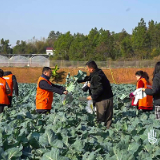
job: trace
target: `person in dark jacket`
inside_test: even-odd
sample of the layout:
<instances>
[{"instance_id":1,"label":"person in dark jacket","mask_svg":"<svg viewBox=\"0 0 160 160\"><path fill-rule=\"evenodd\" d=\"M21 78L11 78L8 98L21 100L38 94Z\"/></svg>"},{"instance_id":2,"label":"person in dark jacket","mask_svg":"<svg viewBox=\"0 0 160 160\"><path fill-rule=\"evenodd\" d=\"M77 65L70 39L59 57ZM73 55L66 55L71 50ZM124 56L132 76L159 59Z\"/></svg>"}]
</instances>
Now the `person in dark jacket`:
<instances>
[{"instance_id":1,"label":"person in dark jacket","mask_svg":"<svg viewBox=\"0 0 160 160\"><path fill-rule=\"evenodd\" d=\"M143 88L143 92L144 90L147 95L153 95L155 110L156 119L159 119L160 121L160 61L156 63L155 68L153 74L153 80L152 89L147 89Z\"/></svg>"},{"instance_id":2,"label":"person in dark jacket","mask_svg":"<svg viewBox=\"0 0 160 160\"><path fill-rule=\"evenodd\" d=\"M44 67L42 71L42 74L39 79L37 85L36 103L36 109L37 113L50 113L50 111L52 107L53 96L53 92L56 93L60 94L60 95L64 94L68 94L68 91L62 86L56 85L50 82L49 80L52 75L52 71L51 68L47 67Z\"/></svg>"},{"instance_id":3,"label":"person in dark jacket","mask_svg":"<svg viewBox=\"0 0 160 160\"><path fill-rule=\"evenodd\" d=\"M89 88L90 86L91 94L91 95L87 97L88 100L92 100L94 105L95 105L96 109L97 116L97 120L100 122L105 122L105 126L108 128L111 126L113 114L113 95L110 83L103 71L97 67L97 65L94 61L90 61L86 63L87 67L87 68L90 73L90 82L88 85Z\"/></svg>"},{"instance_id":4,"label":"person in dark jacket","mask_svg":"<svg viewBox=\"0 0 160 160\"><path fill-rule=\"evenodd\" d=\"M18 84L16 78L16 76L11 73L13 72L9 71L8 71L4 72L3 78L7 81L7 82L11 91L10 95L9 93L8 96L10 103L8 106L9 108L12 107L12 101L13 91L15 91L15 94L18 98Z\"/></svg>"}]
</instances>

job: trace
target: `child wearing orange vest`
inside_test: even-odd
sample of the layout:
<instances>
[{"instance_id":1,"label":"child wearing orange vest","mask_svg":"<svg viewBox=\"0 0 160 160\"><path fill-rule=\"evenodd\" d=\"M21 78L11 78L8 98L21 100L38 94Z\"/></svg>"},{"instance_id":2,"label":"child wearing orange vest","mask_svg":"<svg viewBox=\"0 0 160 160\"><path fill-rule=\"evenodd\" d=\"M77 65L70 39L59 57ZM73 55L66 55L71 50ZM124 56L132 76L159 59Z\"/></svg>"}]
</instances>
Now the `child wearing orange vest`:
<instances>
[{"instance_id":1,"label":"child wearing orange vest","mask_svg":"<svg viewBox=\"0 0 160 160\"><path fill-rule=\"evenodd\" d=\"M44 67L42 73L41 77L38 80L37 86L36 103L36 109L37 113L50 113L51 107L52 109L53 96L53 92L57 93L61 95L64 94L68 94L68 93L64 87L63 86L59 86L54 84L49 81L50 78L52 74L51 68L47 67Z\"/></svg>"},{"instance_id":2,"label":"child wearing orange vest","mask_svg":"<svg viewBox=\"0 0 160 160\"><path fill-rule=\"evenodd\" d=\"M0 69L0 113L2 113L4 109L4 105L5 106L10 104L8 97L8 94L12 93L11 92L9 87L6 81L3 77L4 72L2 71L4 70Z\"/></svg>"},{"instance_id":3,"label":"child wearing orange vest","mask_svg":"<svg viewBox=\"0 0 160 160\"><path fill-rule=\"evenodd\" d=\"M151 83L149 81L149 77L147 73L142 71L138 71L135 73L137 80L137 82L136 89L140 88L151 89ZM138 109L141 110L145 111L149 111L153 110L153 97L149 95L146 95L148 96L141 98L143 99L139 99L138 104Z\"/></svg>"}]
</instances>

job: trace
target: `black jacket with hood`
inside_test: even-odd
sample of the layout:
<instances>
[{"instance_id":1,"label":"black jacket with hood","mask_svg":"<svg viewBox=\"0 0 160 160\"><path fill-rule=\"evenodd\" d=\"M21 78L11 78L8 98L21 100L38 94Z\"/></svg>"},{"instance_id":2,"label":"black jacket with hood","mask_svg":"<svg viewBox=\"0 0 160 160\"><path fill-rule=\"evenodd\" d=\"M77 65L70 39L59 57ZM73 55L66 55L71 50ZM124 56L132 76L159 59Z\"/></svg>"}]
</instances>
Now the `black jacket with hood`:
<instances>
[{"instance_id":1,"label":"black jacket with hood","mask_svg":"<svg viewBox=\"0 0 160 160\"><path fill-rule=\"evenodd\" d=\"M153 82L152 89L146 89L145 92L147 95L153 95L154 101L154 105L160 105L160 73L159 73L155 74L155 76L153 78Z\"/></svg>"},{"instance_id":2,"label":"black jacket with hood","mask_svg":"<svg viewBox=\"0 0 160 160\"><path fill-rule=\"evenodd\" d=\"M15 92L15 95L18 96L18 85L15 75L13 75L12 78L13 84L13 88ZM11 71L7 71L3 73L5 74L2 76L7 76L12 74L12 72Z\"/></svg>"},{"instance_id":3,"label":"black jacket with hood","mask_svg":"<svg viewBox=\"0 0 160 160\"><path fill-rule=\"evenodd\" d=\"M110 83L103 71L101 69L97 69L92 73L90 75L91 79L90 81L91 87L90 85L91 95L92 99L94 103L107 99L112 98L113 96L113 95Z\"/></svg>"}]
</instances>

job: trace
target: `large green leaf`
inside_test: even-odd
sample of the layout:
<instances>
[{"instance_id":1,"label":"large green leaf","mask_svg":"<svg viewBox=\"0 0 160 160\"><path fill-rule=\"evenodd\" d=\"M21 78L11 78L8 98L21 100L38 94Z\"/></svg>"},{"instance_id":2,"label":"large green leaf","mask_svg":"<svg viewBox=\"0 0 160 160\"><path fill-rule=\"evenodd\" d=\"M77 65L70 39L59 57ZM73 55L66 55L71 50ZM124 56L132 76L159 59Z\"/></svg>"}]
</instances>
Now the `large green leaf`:
<instances>
[{"instance_id":1,"label":"large green leaf","mask_svg":"<svg viewBox=\"0 0 160 160\"><path fill-rule=\"evenodd\" d=\"M7 160L15 160L20 158L22 154L22 150L21 152L22 148L22 145L20 148L18 147L11 148L7 150L3 153L2 152L2 157Z\"/></svg>"},{"instance_id":2,"label":"large green leaf","mask_svg":"<svg viewBox=\"0 0 160 160\"><path fill-rule=\"evenodd\" d=\"M45 153L51 152L49 151L51 150L44 148L40 148L36 150L36 153L41 156Z\"/></svg>"},{"instance_id":3,"label":"large green leaf","mask_svg":"<svg viewBox=\"0 0 160 160\"><path fill-rule=\"evenodd\" d=\"M3 148L1 146L0 149L0 159L2 159L2 155L4 152Z\"/></svg>"},{"instance_id":4,"label":"large green leaf","mask_svg":"<svg viewBox=\"0 0 160 160\"><path fill-rule=\"evenodd\" d=\"M55 133L51 130L46 130L46 131L43 135L39 137L39 141L40 145L46 147L44 146L53 145L51 144L55 142L53 141L57 138L56 137Z\"/></svg>"},{"instance_id":5,"label":"large green leaf","mask_svg":"<svg viewBox=\"0 0 160 160\"><path fill-rule=\"evenodd\" d=\"M84 146L85 146L84 142L80 139L76 139L76 140L70 147L76 151L79 151L80 152L84 150Z\"/></svg>"},{"instance_id":6,"label":"large green leaf","mask_svg":"<svg viewBox=\"0 0 160 160\"><path fill-rule=\"evenodd\" d=\"M58 149L52 148L50 152L45 153L41 159L42 160L70 160L68 158L60 156L60 151Z\"/></svg>"},{"instance_id":7,"label":"large green leaf","mask_svg":"<svg viewBox=\"0 0 160 160\"><path fill-rule=\"evenodd\" d=\"M90 152L86 152L83 156L82 160L96 160L96 153L95 152L91 152L90 154Z\"/></svg>"}]
</instances>

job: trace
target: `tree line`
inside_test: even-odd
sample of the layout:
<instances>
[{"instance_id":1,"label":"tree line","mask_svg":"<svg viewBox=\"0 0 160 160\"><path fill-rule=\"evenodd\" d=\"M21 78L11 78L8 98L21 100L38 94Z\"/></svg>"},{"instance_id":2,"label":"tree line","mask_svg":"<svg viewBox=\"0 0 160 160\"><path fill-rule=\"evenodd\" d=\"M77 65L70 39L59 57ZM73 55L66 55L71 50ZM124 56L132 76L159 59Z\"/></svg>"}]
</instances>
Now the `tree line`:
<instances>
[{"instance_id":1,"label":"tree line","mask_svg":"<svg viewBox=\"0 0 160 160\"><path fill-rule=\"evenodd\" d=\"M40 40L33 39L27 42L22 40L22 41L18 40L15 46L12 49L9 44L9 40L1 39L0 52L2 54L46 54L46 47L54 47L54 56L50 57L53 59L66 60L83 60L85 61L89 59L93 59L99 61L103 61L109 59L115 60L120 59L151 59L160 55L160 23L154 22L153 20L149 21L147 26L143 18L142 18L136 27L132 30L132 34L127 33L124 29L118 33L112 32L108 30L102 29L98 30L97 28L92 28L87 36L81 33L77 33L72 35L69 31L63 34L60 32L51 31L47 39L44 38Z\"/></svg>"}]
</instances>

